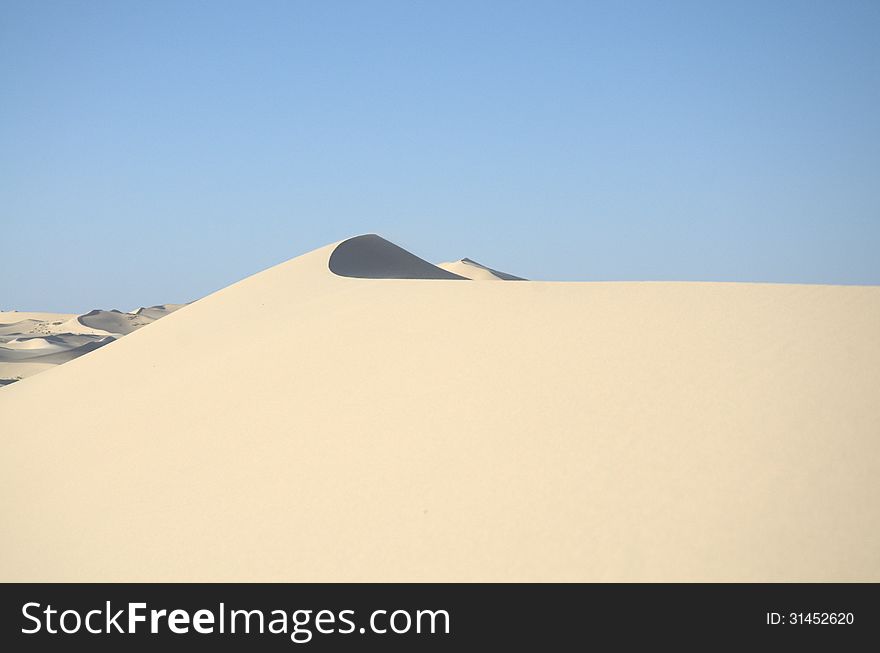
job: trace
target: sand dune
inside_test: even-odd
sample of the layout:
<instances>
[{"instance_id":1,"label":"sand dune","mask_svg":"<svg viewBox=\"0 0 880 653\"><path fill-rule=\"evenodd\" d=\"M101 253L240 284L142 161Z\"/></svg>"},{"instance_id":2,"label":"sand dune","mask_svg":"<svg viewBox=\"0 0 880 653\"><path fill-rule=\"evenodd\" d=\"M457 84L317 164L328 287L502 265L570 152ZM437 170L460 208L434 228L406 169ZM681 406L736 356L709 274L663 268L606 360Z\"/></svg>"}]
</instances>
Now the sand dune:
<instances>
[{"instance_id":1,"label":"sand dune","mask_svg":"<svg viewBox=\"0 0 880 653\"><path fill-rule=\"evenodd\" d=\"M0 388L92 351L159 319L182 307L180 303L139 309L136 313L122 313L116 310L110 311L94 310L84 315L9 311L0 313Z\"/></svg>"},{"instance_id":2,"label":"sand dune","mask_svg":"<svg viewBox=\"0 0 880 653\"><path fill-rule=\"evenodd\" d=\"M0 311L0 323L5 323L9 322L13 323L25 320L32 320L36 322L57 322L67 320L76 316L76 314L70 313L36 312L16 311Z\"/></svg>"},{"instance_id":3,"label":"sand dune","mask_svg":"<svg viewBox=\"0 0 880 653\"><path fill-rule=\"evenodd\" d=\"M141 307L132 312L134 315L154 321L163 317L185 306L187 304L165 304L149 307Z\"/></svg>"},{"instance_id":4,"label":"sand dune","mask_svg":"<svg viewBox=\"0 0 880 653\"><path fill-rule=\"evenodd\" d=\"M143 326L153 321L152 319L128 313L123 313L117 310L107 311L96 309L78 317L77 321L81 324L92 329L102 330L108 333L113 333L126 335Z\"/></svg>"},{"instance_id":5,"label":"sand dune","mask_svg":"<svg viewBox=\"0 0 880 653\"><path fill-rule=\"evenodd\" d=\"M0 336L15 335L29 333L36 333L39 325L43 324L41 321L32 319L26 319L13 322L0 322Z\"/></svg>"},{"instance_id":6,"label":"sand dune","mask_svg":"<svg viewBox=\"0 0 880 653\"><path fill-rule=\"evenodd\" d=\"M2 348L25 350L38 350L45 351L65 349L71 346L79 346L94 340L90 335L84 334L80 334L62 333L64 334L52 335L41 337L20 336L2 344Z\"/></svg>"},{"instance_id":7,"label":"sand dune","mask_svg":"<svg viewBox=\"0 0 880 653\"><path fill-rule=\"evenodd\" d=\"M59 337L37 337L31 338L23 337L15 338L1 345L4 349L21 350L27 351L37 349L45 351L64 349L64 342Z\"/></svg>"},{"instance_id":8,"label":"sand dune","mask_svg":"<svg viewBox=\"0 0 880 653\"><path fill-rule=\"evenodd\" d=\"M115 336L108 336L97 340L91 340L82 344L71 344L65 341L63 345L54 345L46 347L23 349L12 349L0 348L6 350L0 354L0 361L7 363L19 362L49 364L55 365L67 362L82 355L90 352L115 340Z\"/></svg>"},{"instance_id":9,"label":"sand dune","mask_svg":"<svg viewBox=\"0 0 880 653\"><path fill-rule=\"evenodd\" d=\"M880 287L689 283L469 283L372 235L316 250L239 282L106 347L0 390L0 517L4 525L0 569L1 580L524 581L705 581L880 580ZM244 337L257 321L271 337Z\"/></svg>"},{"instance_id":10,"label":"sand dune","mask_svg":"<svg viewBox=\"0 0 880 653\"><path fill-rule=\"evenodd\" d=\"M525 279L503 272L490 268L468 258L464 258L457 261L439 263L438 267L458 275L473 280L525 280Z\"/></svg>"}]
</instances>

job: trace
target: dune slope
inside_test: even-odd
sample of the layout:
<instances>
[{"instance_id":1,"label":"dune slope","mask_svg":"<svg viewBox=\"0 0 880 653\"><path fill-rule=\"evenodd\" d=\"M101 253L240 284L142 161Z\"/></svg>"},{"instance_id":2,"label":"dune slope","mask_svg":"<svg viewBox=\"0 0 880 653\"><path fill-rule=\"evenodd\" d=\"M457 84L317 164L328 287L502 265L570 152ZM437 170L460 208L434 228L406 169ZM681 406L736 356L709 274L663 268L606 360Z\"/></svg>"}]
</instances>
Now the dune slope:
<instances>
[{"instance_id":1,"label":"dune slope","mask_svg":"<svg viewBox=\"0 0 880 653\"><path fill-rule=\"evenodd\" d=\"M681 283L476 283L447 278L369 278L435 274L374 236L322 248L245 279L106 347L0 391L0 580L524 581L686 581L880 580L880 287ZM264 325L257 336L241 337L256 318Z\"/></svg>"}]
</instances>

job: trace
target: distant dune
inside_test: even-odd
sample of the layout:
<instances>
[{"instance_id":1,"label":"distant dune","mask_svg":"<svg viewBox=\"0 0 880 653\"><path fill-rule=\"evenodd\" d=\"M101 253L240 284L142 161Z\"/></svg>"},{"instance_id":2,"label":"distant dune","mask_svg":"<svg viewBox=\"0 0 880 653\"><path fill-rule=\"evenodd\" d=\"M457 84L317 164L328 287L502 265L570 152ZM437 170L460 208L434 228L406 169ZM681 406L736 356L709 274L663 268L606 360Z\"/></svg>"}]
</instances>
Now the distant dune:
<instances>
[{"instance_id":1,"label":"distant dune","mask_svg":"<svg viewBox=\"0 0 880 653\"><path fill-rule=\"evenodd\" d=\"M90 328L123 335L126 335L152 321L154 321L136 314L123 313L117 310L107 311L97 309L76 318L81 324Z\"/></svg>"},{"instance_id":2,"label":"distant dune","mask_svg":"<svg viewBox=\"0 0 880 653\"><path fill-rule=\"evenodd\" d=\"M136 313L125 313L115 310L110 311L94 310L83 315L70 314L0 311L0 388L32 375L41 372L90 352L138 329L180 308L181 304L170 304L138 309Z\"/></svg>"},{"instance_id":3,"label":"distant dune","mask_svg":"<svg viewBox=\"0 0 880 653\"><path fill-rule=\"evenodd\" d=\"M440 263L438 267L461 276L474 280L525 280L525 279L503 272L498 271L490 268L468 258L464 258L457 261Z\"/></svg>"},{"instance_id":4,"label":"distant dune","mask_svg":"<svg viewBox=\"0 0 880 653\"><path fill-rule=\"evenodd\" d=\"M477 283L462 278L488 269L466 262L444 271L373 235L321 248L238 282L105 347L0 390L1 581L880 581L880 287L714 283Z\"/></svg>"},{"instance_id":5,"label":"distant dune","mask_svg":"<svg viewBox=\"0 0 880 653\"><path fill-rule=\"evenodd\" d=\"M132 312L134 315L154 321L163 317L185 306L187 304L165 304L149 307L141 307Z\"/></svg>"}]
</instances>

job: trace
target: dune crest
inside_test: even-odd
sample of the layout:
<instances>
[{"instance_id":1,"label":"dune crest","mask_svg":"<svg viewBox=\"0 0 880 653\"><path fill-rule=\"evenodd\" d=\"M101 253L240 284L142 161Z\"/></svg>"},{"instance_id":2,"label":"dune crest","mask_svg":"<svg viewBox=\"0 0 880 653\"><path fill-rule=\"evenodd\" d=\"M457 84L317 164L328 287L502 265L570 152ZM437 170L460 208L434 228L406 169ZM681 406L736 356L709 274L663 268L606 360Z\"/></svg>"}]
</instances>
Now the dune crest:
<instances>
[{"instance_id":1,"label":"dune crest","mask_svg":"<svg viewBox=\"0 0 880 653\"><path fill-rule=\"evenodd\" d=\"M439 268L375 234L369 234L351 238L340 242L333 250L328 263L329 268L335 275L367 279L430 279L463 280L464 277Z\"/></svg>"},{"instance_id":2,"label":"dune crest","mask_svg":"<svg viewBox=\"0 0 880 653\"><path fill-rule=\"evenodd\" d=\"M154 321L166 316L175 311L185 306L187 304L162 304L149 307L141 307L131 312L134 315Z\"/></svg>"},{"instance_id":3,"label":"dune crest","mask_svg":"<svg viewBox=\"0 0 880 653\"><path fill-rule=\"evenodd\" d=\"M126 313L116 310L107 311L105 310L95 309L78 317L77 320L83 325L89 328L122 335L126 335L154 320L139 315Z\"/></svg>"}]
</instances>

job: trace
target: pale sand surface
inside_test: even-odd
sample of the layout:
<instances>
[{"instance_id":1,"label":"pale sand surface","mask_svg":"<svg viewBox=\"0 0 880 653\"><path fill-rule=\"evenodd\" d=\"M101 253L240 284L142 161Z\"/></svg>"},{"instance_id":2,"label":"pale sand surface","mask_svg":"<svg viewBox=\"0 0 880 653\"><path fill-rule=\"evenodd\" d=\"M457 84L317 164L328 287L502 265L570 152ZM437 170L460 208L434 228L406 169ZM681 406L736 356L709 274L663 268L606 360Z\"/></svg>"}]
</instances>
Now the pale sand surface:
<instances>
[{"instance_id":1,"label":"pale sand surface","mask_svg":"<svg viewBox=\"0 0 880 653\"><path fill-rule=\"evenodd\" d=\"M880 287L701 283L474 283L457 279L340 277L329 270L330 245L253 276L83 357L0 390L0 580L55 581L771 581L880 580ZM369 240L349 243L336 266L350 272L382 270L383 248ZM396 276L428 274L419 264Z\"/></svg>"}]
</instances>

